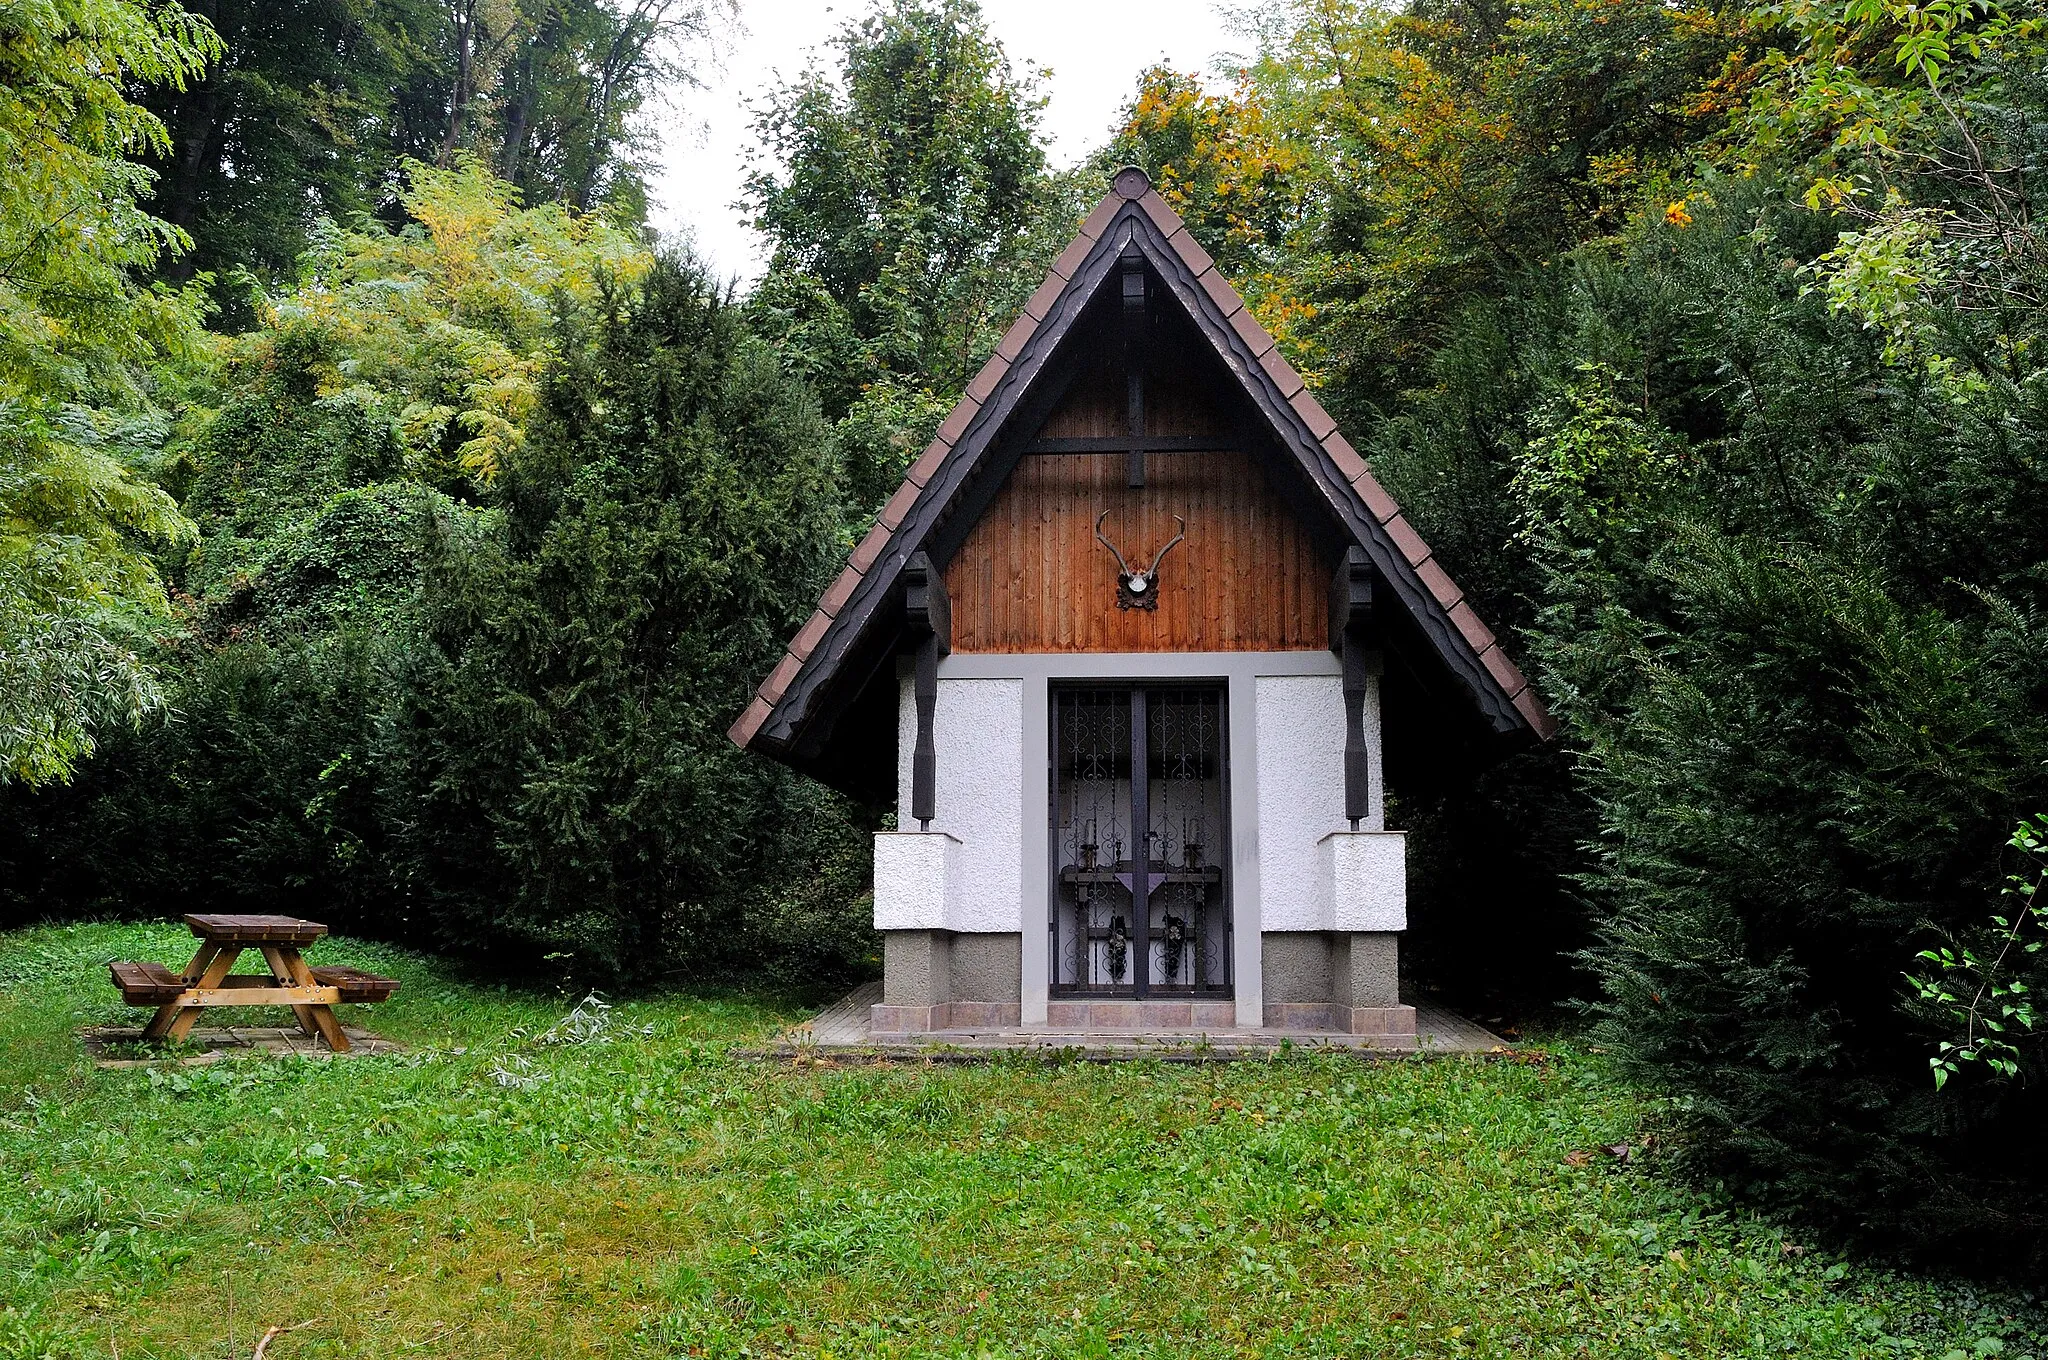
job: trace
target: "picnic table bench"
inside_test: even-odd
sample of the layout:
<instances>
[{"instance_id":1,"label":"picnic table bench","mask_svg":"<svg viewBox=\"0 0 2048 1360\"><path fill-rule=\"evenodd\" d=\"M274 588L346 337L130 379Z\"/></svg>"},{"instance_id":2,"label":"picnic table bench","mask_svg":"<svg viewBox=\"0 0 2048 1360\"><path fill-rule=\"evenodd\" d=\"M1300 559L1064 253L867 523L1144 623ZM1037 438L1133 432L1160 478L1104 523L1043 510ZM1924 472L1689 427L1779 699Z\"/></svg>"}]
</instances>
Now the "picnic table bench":
<instances>
[{"instance_id":1,"label":"picnic table bench","mask_svg":"<svg viewBox=\"0 0 2048 1360\"><path fill-rule=\"evenodd\" d=\"M318 1035L333 1052L348 1052L350 1044L331 1008L338 1003L376 1003L387 999L399 988L397 981L350 967L309 967L299 950L328 933L325 924L283 916L204 913L184 916L185 923L202 943L181 974L155 962L110 962L110 975L129 1005L159 1008L142 1035L146 1039L185 1039L203 1010L210 1007L283 1005L291 1008L300 1028L309 1036ZM269 975L232 975L231 968L249 947L261 951Z\"/></svg>"}]
</instances>

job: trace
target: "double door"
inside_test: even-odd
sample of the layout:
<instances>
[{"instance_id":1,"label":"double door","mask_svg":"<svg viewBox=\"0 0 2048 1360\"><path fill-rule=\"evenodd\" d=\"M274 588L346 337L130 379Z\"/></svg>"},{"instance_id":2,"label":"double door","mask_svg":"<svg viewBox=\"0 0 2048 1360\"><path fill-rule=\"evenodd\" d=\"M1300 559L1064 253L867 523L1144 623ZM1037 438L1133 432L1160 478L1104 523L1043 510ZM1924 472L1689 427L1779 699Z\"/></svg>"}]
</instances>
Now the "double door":
<instances>
[{"instance_id":1,"label":"double door","mask_svg":"<svg viewBox=\"0 0 2048 1360\"><path fill-rule=\"evenodd\" d=\"M1053 995L1112 998L1226 998L1231 997L1227 723L1225 690L1221 685L1058 687L1052 702L1053 787L1052 838L1055 888L1049 921Z\"/></svg>"}]
</instances>

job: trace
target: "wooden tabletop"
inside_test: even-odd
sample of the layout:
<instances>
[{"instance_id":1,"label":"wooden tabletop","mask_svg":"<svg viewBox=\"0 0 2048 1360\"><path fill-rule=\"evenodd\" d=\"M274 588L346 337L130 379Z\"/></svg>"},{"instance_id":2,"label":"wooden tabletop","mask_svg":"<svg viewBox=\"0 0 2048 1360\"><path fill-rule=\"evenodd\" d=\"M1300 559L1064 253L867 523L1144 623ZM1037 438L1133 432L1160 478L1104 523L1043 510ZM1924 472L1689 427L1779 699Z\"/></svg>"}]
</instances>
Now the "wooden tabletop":
<instances>
[{"instance_id":1,"label":"wooden tabletop","mask_svg":"<svg viewBox=\"0 0 2048 1360\"><path fill-rule=\"evenodd\" d=\"M286 916L265 914L204 914L187 914L183 919L196 937L220 943L305 945L322 937L329 931L325 924Z\"/></svg>"}]
</instances>

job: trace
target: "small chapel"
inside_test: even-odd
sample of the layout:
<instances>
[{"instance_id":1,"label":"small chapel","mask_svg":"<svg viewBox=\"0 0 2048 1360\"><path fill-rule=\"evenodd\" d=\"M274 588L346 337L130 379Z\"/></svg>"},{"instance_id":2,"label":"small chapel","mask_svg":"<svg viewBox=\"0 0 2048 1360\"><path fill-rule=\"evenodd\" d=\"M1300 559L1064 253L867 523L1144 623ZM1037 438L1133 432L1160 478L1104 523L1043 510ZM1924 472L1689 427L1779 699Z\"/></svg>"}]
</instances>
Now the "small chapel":
<instances>
[{"instance_id":1,"label":"small chapel","mask_svg":"<svg viewBox=\"0 0 2048 1360\"><path fill-rule=\"evenodd\" d=\"M898 813L874 846L874 923L884 940L884 981L870 1021L875 1041L937 1039L965 1031L1275 1031L1397 1046L1415 1036L1416 1010L1402 999L1398 953L1408 922L1405 832L1387 822L1388 769L1473 768L1551 735L1555 723L1493 634L1142 169L1122 169L730 731L735 743Z\"/></svg>"}]
</instances>

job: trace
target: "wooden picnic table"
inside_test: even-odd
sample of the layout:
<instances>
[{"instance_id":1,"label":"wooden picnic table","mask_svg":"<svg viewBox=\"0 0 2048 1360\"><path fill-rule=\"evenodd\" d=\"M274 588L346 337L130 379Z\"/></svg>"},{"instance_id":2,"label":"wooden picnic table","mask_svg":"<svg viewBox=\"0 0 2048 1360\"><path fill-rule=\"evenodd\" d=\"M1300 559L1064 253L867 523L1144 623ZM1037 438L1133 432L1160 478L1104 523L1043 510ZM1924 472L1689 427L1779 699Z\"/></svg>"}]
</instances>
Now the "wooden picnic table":
<instances>
[{"instance_id":1,"label":"wooden picnic table","mask_svg":"<svg viewBox=\"0 0 2048 1360\"><path fill-rule=\"evenodd\" d=\"M331 1008L339 1002L381 1002L397 990L397 982L348 967L311 968L299 950L327 934L325 924L284 916L201 913L184 916L185 923L202 943L181 975L155 963L118 962L109 965L113 979L131 1005L156 1005L159 1009L142 1034L145 1039L184 1039L208 1007L288 1005L304 1033L324 1039L332 1052L348 1052L350 1044ZM269 975L232 975L231 968L248 948L260 950Z\"/></svg>"}]
</instances>

